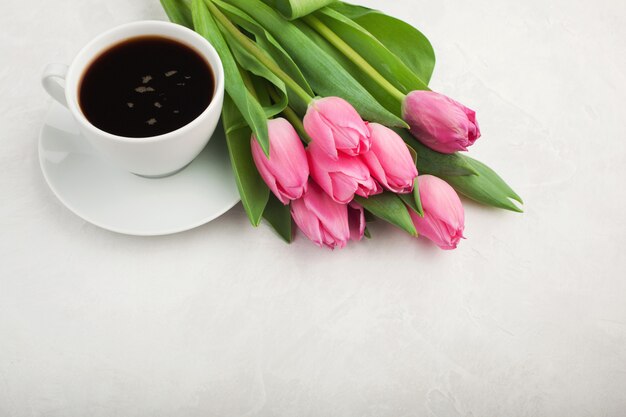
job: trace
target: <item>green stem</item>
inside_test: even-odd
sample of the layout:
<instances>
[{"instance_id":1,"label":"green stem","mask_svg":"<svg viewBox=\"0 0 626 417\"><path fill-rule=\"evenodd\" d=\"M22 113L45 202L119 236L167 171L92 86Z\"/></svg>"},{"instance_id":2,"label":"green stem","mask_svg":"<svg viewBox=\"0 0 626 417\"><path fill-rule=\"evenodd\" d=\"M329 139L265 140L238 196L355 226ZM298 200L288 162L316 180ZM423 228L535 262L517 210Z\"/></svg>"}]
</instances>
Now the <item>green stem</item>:
<instances>
[{"instance_id":1,"label":"green stem","mask_svg":"<svg viewBox=\"0 0 626 417\"><path fill-rule=\"evenodd\" d=\"M393 85L370 64L356 51L336 34L318 18L311 14L301 18L312 28L334 46L350 60L359 67L366 73L381 87L402 103L406 95L399 90Z\"/></svg>"},{"instance_id":2,"label":"green stem","mask_svg":"<svg viewBox=\"0 0 626 417\"><path fill-rule=\"evenodd\" d=\"M303 125L302 121L296 113L291 107L287 106L282 112L282 113L290 123L291 123L298 133L301 139L308 145L312 140L306 132ZM280 97L272 86L268 86L268 92L271 98L276 102L280 100Z\"/></svg>"},{"instance_id":3,"label":"green stem","mask_svg":"<svg viewBox=\"0 0 626 417\"><path fill-rule=\"evenodd\" d=\"M301 139L308 145L312 140L305 130L302 122L295 112L291 107L288 106L281 112L294 127L298 133Z\"/></svg>"},{"instance_id":4,"label":"green stem","mask_svg":"<svg viewBox=\"0 0 626 417\"><path fill-rule=\"evenodd\" d=\"M284 71L270 58L264 52L258 45L245 35L239 31L237 27L225 16L211 0L204 0L211 13L224 29L230 33L247 51L260 61L263 65L275 74L279 78L297 95L306 103L310 103L313 99L305 90Z\"/></svg>"}]
</instances>

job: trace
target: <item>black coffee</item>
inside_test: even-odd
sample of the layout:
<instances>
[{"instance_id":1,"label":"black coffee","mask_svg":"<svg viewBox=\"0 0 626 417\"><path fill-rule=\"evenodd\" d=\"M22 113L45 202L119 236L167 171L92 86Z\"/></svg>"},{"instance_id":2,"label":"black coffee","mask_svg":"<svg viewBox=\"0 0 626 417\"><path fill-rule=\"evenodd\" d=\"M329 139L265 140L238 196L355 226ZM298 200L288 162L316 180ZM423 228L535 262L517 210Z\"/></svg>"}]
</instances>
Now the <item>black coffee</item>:
<instances>
[{"instance_id":1,"label":"black coffee","mask_svg":"<svg viewBox=\"0 0 626 417\"><path fill-rule=\"evenodd\" d=\"M79 102L84 115L93 125L106 132L121 136L138 138L159 135L173 131L191 122L207 108L214 94L214 83L213 74L207 62L193 49L176 41L158 36L146 36L133 38L113 46L94 60L84 74L80 85Z\"/></svg>"}]
</instances>

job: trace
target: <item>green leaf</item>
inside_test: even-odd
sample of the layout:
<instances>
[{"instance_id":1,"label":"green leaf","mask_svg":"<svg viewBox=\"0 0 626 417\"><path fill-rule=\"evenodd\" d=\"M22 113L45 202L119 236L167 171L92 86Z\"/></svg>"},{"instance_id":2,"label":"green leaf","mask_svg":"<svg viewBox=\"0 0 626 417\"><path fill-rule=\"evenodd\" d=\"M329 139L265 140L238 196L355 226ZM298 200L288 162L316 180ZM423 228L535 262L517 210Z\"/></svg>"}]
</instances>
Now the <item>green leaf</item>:
<instances>
[{"instance_id":1,"label":"green leaf","mask_svg":"<svg viewBox=\"0 0 626 417\"><path fill-rule=\"evenodd\" d=\"M336 48L321 35L308 25L301 22L297 22L298 27L301 32L327 54L327 56L334 60L374 97L384 108L393 113L400 116L396 111L399 107L399 101L389 93L385 91L364 71Z\"/></svg>"},{"instance_id":2,"label":"green leaf","mask_svg":"<svg viewBox=\"0 0 626 417\"><path fill-rule=\"evenodd\" d=\"M414 188L412 193L404 194L398 194L398 198L399 196L407 206L421 217L423 217L423 209L421 204L421 200L419 192L419 184L417 178L414 181Z\"/></svg>"},{"instance_id":3,"label":"green leaf","mask_svg":"<svg viewBox=\"0 0 626 417\"><path fill-rule=\"evenodd\" d=\"M427 83L421 80L414 71L410 68L375 37L357 23L331 8L325 8L314 14L320 20L370 64L388 81L397 89L407 95L410 91L428 89ZM374 96L388 109L401 117L401 103L388 92L375 83L368 74L364 73L357 77L353 71L352 73L368 90ZM363 77L367 77L368 81L364 82ZM359 72L364 72L359 68Z\"/></svg>"},{"instance_id":4,"label":"green leaf","mask_svg":"<svg viewBox=\"0 0 626 417\"><path fill-rule=\"evenodd\" d=\"M254 36L256 42L273 60L282 69L298 84L310 95L314 97L314 93L298 67L289 55L269 32L267 31L252 18L241 10L223 1L217 0L212 0L228 17L231 21L245 30ZM303 101L297 94L293 94L288 87L289 105L297 111L303 114L307 110L308 103Z\"/></svg>"},{"instance_id":5,"label":"green leaf","mask_svg":"<svg viewBox=\"0 0 626 417\"><path fill-rule=\"evenodd\" d=\"M385 193L365 198L358 196L355 197L355 201L362 205L368 211L374 215L406 231L413 236L418 235L406 206L401 199L396 194L385 192Z\"/></svg>"},{"instance_id":6,"label":"green leaf","mask_svg":"<svg viewBox=\"0 0 626 417\"><path fill-rule=\"evenodd\" d=\"M401 118L401 101L388 91L384 89L365 71L351 60L311 27L303 22L297 22L296 24L303 34L311 40L330 57L340 65L361 85L377 100L379 104L399 118ZM403 127L409 127L405 123Z\"/></svg>"},{"instance_id":7,"label":"green leaf","mask_svg":"<svg viewBox=\"0 0 626 417\"><path fill-rule=\"evenodd\" d=\"M335 1L336 0L269 0L265 2L268 3L277 9L286 18L290 20L302 17Z\"/></svg>"},{"instance_id":8,"label":"green leaf","mask_svg":"<svg viewBox=\"0 0 626 417\"><path fill-rule=\"evenodd\" d=\"M407 193L409 194L397 194L400 199L412 210L416 213L417 213L418 208L415 200L413 197L412 193Z\"/></svg>"},{"instance_id":9,"label":"green leaf","mask_svg":"<svg viewBox=\"0 0 626 417\"><path fill-rule=\"evenodd\" d=\"M419 183L417 178L415 178L413 191L411 196L407 195L399 195L407 205L412 209L421 217L424 215L419 190ZM414 163L417 164L418 157L417 152L413 149L414 148L407 143L407 147L409 150Z\"/></svg>"},{"instance_id":10,"label":"green leaf","mask_svg":"<svg viewBox=\"0 0 626 417\"><path fill-rule=\"evenodd\" d=\"M293 239L291 215L289 205L284 205L271 193L270 197L264 212L263 216L285 242L291 243Z\"/></svg>"},{"instance_id":11,"label":"green leaf","mask_svg":"<svg viewBox=\"0 0 626 417\"><path fill-rule=\"evenodd\" d=\"M518 212L523 212L511 200L523 203L521 198L491 169L484 164L474 159L459 153L451 154L444 154L434 151L417 141L408 131L400 129L394 129L410 147L416 148L417 156L417 166L420 174L430 174L444 179L461 194L480 203ZM416 182L414 192L415 198L419 199L419 193Z\"/></svg>"},{"instance_id":12,"label":"green leaf","mask_svg":"<svg viewBox=\"0 0 626 417\"><path fill-rule=\"evenodd\" d=\"M378 218L368 211L365 211L364 213L366 224L368 224L374 222L378 220Z\"/></svg>"},{"instance_id":13,"label":"green leaf","mask_svg":"<svg viewBox=\"0 0 626 417\"><path fill-rule=\"evenodd\" d=\"M429 83L435 66L435 56L433 48L430 42L420 31L403 21L371 9L342 2L335 2L330 7L356 22L374 36L409 67L419 78L427 84Z\"/></svg>"},{"instance_id":14,"label":"green leaf","mask_svg":"<svg viewBox=\"0 0 626 417\"><path fill-rule=\"evenodd\" d=\"M420 174L429 174L437 176L477 175L476 169L459 153L449 154L443 154L435 151L422 144L411 135L409 131L402 129L394 129L410 147L416 151L417 155L417 166Z\"/></svg>"},{"instance_id":15,"label":"green leaf","mask_svg":"<svg viewBox=\"0 0 626 417\"><path fill-rule=\"evenodd\" d=\"M271 7L278 10L284 18L291 20L296 19L311 13L334 2L335 0L262 0Z\"/></svg>"},{"instance_id":16,"label":"green leaf","mask_svg":"<svg viewBox=\"0 0 626 417\"><path fill-rule=\"evenodd\" d=\"M414 164L417 164L418 156L416 151L415 150L412 146L405 142L406 145L410 153Z\"/></svg>"},{"instance_id":17,"label":"green leaf","mask_svg":"<svg viewBox=\"0 0 626 417\"><path fill-rule=\"evenodd\" d=\"M250 145L251 130L246 126L241 127L242 116L229 95L225 95L222 116L230 158L237 185L243 206L249 219L253 226L258 226L268 202L270 191L258 172L253 160Z\"/></svg>"},{"instance_id":18,"label":"green leaf","mask_svg":"<svg viewBox=\"0 0 626 417\"><path fill-rule=\"evenodd\" d=\"M280 113L286 108L288 103L285 84L255 57L251 54L226 31L222 31L222 34L226 40L236 60L240 67L259 78L262 78L273 84L280 95L281 99L274 104L270 104L270 101L265 102L258 100L264 110L266 118L270 118ZM258 91L252 91L258 98ZM249 74L243 74L244 79Z\"/></svg>"},{"instance_id":19,"label":"green leaf","mask_svg":"<svg viewBox=\"0 0 626 417\"><path fill-rule=\"evenodd\" d=\"M193 0L192 5L192 14L194 27L197 32L204 37L211 43L218 53L221 59L225 76L225 90L232 99L247 124L252 128L259 143L266 154L269 155L269 138L267 128L267 119L263 108L246 87L236 62L216 23L202 0Z\"/></svg>"},{"instance_id":20,"label":"green leaf","mask_svg":"<svg viewBox=\"0 0 626 417\"><path fill-rule=\"evenodd\" d=\"M471 199L483 204L517 212L524 212L512 200L516 201L523 204L521 197L510 188L503 179L490 168L484 164L470 157L464 156L462 157L473 166L479 175L463 176L440 176L461 194Z\"/></svg>"},{"instance_id":21,"label":"green leaf","mask_svg":"<svg viewBox=\"0 0 626 417\"><path fill-rule=\"evenodd\" d=\"M160 0L163 8L171 22L193 29L193 22L191 12L188 6L181 0Z\"/></svg>"},{"instance_id":22,"label":"green leaf","mask_svg":"<svg viewBox=\"0 0 626 417\"><path fill-rule=\"evenodd\" d=\"M281 17L278 13L259 0L226 0L231 4L254 16L255 20L260 24L276 38L298 66L315 92L322 96L340 96L352 104L364 119L391 126L406 127L404 121L387 110L347 71L334 59L323 50L311 39L302 32L301 26L309 27L298 21L290 22Z\"/></svg>"},{"instance_id":23,"label":"green leaf","mask_svg":"<svg viewBox=\"0 0 626 417\"><path fill-rule=\"evenodd\" d=\"M416 178L414 183L413 196L416 206L416 210L417 214L421 217L425 216L424 215L423 207L421 202L421 198L419 190L419 183L417 178Z\"/></svg>"}]
</instances>

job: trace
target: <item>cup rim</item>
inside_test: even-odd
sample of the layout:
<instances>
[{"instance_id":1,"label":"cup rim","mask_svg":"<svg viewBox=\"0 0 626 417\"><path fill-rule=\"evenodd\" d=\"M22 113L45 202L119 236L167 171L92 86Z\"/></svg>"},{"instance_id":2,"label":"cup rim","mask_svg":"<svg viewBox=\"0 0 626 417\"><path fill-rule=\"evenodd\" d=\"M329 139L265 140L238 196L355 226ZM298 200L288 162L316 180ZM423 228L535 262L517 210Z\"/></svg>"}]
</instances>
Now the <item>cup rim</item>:
<instances>
[{"instance_id":1,"label":"cup rim","mask_svg":"<svg viewBox=\"0 0 626 417\"><path fill-rule=\"evenodd\" d=\"M83 127L104 138L114 141L126 143L153 143L175 138L192 130L214 111L221 112L221 105L224 88L224 75L222 62L216 50L208 40L187 27L170 22L154 20L141 20L119 25L101 33L81 48L70 65L66 80L74 81L72 85L66 85L65 91L66 101L71 112ZM98 56L109 47L124 41L124 38L113 42L93 53L94 46L103 39L117 32L134 26L145 27L144 30L130 36L126 39L137 37L153 35L176 40L191 48L204 58L212 71L215 79L215 85L212 99L204 111L190 122L175 130L155 136L141 137L129 137L117 135L107 132L93 125L86 117L80 108L77 97L81 79L81 74L75 75L76 70L84 71L93 61ZM166 34L160 33L153 28L169 27L181 34L181 38L174 38ZM184 37L195 39L207 47L207 51L202 51L185 40ZM85 65L78 69L75 65L83 56L88 54L92 56Z\"/></svg>"}]
</instances>

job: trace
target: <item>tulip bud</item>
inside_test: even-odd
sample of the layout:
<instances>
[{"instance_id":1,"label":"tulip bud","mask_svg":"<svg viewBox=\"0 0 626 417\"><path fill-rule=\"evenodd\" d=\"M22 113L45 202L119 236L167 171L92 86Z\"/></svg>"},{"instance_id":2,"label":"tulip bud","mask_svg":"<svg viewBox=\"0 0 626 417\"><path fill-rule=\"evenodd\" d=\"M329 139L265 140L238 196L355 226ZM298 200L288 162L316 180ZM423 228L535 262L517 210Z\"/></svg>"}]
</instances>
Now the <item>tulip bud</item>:
<instances>
[{"instance_id":1,"label":"tulip bud","mask_svg":"<svg viewBox=\"0 0 626 417\"><path fill-rule=\"evenodd\" d=\"M396 193L402 194L412 192L414 185L414 180L418 174L417 169L409 150L405 143L399 135L392 130L382 125L375 123L369 123L368 127L370 131L371 145L370 151L361 156L368 167L372 176L385 188Z\"/></svg>"},{"instance_id":2,"label":"tulip bud","mask_svg":"<svg viewBox=\"0 0 626 417\"><path fill-rule=\"evenodd\" d=\"M464 224L464 210L460 200L454 189L444 181L431 175L423 175L418 177L419 191L424 214L424 217L420 217L410 209L409 211L418 233L430 239L442 249L448 250L455 249L463 236Z\"/></svg>"},{"instance_id":3,"label":"tulip bud","mask_svg":"<svg viewBox=\"0 0 626 417\"><path fill-rule=\"evenodd\" d=\"M252 155L256 166L260 174L275 196L285 205L291 200L300 198L306 190L309 173L309 168L304 147L298 135L292 125L286 120L281 117L268 121L268 131L270 143L270 158L268 159L254 136L251 139Z\"/></svg>"},{"instance_id":4,"label":"tulip bud","mask_svg":"<svg viewBox=\"0 0 626 417\"><path fill-rule=\"evenodd\" d=\"M411 133L421 142L435 151L448 154L458 151L466 151L481 135L475 112L449 97L430 91L413 91L406 96L402 107L403 117L410 126Z\"/></svg>"},{"instance_id":5,"label":"tulip bud","mask_svg":"<svg viewBox=\"0 0 626 417\"><path fill-rule=\"evenodd\" d=\"M350 226L348 214L348 206L344 204L340 204L331 199L319 186L310 180L307 190L300 199L294 200L291 204L291 215L297 225L306 236L317 245L321 247L325 246L332 249L336 247L344 248L351 236Z\"/></svg>"},{"instance_id":6,"label":"tulip bud","mask_svg":"<svg viewBox=\"0 0 626 417\"><path fill-rule=\"evenodd\" d=\"M365 218L364 211L363 207L356 202L352 201L348 206L348 216L350 232L350 239L353 240L358 241L362 240L365 231L366 223Z\"/></svg>"},{"instance_id":7,"label":"tulip bud","mask_svg":"<svg viewBox=\"0 0 626 417\"><path fill-rule=\"evenodd\" d=\"M365 197L381 193L382 189L380 186L371 176L368 168L361 158L338 153L337 159L332 159L317 143L313 142L307 148L309 164L312 177L323 190L337 202L343 204L347 204L353 199L355 194Z\"/></svg>"},{"instance_id":8,"label":"tulip bud","mask_svg":"<svg viewBox=\"0 0 626 417\"><path fill-rule=\"evenodd\" d=\"M338 97L315 98L309 105L307 112L303 120L305 131L319 147L333 159L338 159L338 151L351 156L355 156L368 151L370 147L369 132L364 122L354 108L346 101Z\"/></svg>"}]
</instances>

